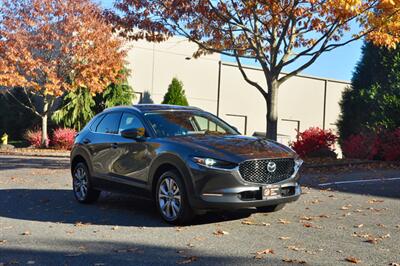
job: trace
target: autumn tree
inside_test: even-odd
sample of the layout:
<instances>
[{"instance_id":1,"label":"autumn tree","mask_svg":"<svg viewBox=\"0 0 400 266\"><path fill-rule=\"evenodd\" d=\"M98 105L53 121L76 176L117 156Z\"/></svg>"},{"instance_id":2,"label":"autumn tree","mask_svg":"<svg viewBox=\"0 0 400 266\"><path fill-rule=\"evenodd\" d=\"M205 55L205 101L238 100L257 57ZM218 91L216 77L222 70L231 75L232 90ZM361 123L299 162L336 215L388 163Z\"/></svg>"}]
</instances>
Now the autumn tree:
<instances>
[{"instance_id":1,"label":"autumn tree","mask_svg":"<svg viewBox=\"0 0 400 266\"><path fill-rule=\"evenodd\" d=\"M221 0L158 0L151 1L133 0L117 0L115 4L116 12L107 12L109 17L116 25L117 29L123 36L133 40L143 39L160 42L174 35L183 36L198 44L199 49L193 55L198 56L210 53L219 53L234 58L245 80L257 89L266 100L267 112L267 138L276 139L277 133L278 109L277 101L279 88L285 81L304 70L316 61L320 55L364 37L381 46L394 47L400 40L400 0L254 0L250 1L236 0L225 1ZM265 83L261 84L252 79L243 66L245 58L258 62L264 72ZM286 69L292 69L287 73L281 73Z\"/></svg>"},{"instance_id":2,"label":"autumn tree","mask_svg":"<svg viewBox=\"0 0 400 266\"><path fill-rule=\"evenodd\" d=\"M47 122L57 98L70 91L74 91L80 88L86 88L92 93L101 92L111 83L118 79L122 68L125 52L122 48L121 39L115 38L110 25L105 22L100 8L90 0L2 0L0 7L0 86L6 87L9 95L17 101L18 97L14 97L12 88L19 88L28 96L29 102L19 101L19 103L42 119L42 146L47 144ZM40 98L41 106L37 105L33 98Z\"/></svg>"}]
</instances>

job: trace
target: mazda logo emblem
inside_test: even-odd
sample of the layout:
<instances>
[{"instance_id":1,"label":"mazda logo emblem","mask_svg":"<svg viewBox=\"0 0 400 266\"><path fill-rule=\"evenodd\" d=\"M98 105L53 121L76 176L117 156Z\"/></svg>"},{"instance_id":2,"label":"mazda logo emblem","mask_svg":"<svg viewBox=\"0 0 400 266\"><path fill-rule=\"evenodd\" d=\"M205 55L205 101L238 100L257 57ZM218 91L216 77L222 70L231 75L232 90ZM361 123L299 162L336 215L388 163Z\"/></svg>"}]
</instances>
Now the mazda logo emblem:
<instances>
[{"instance_id":1,"label":"mazda logo emblem","mask_svg":"<svg viewBox=\"0 0 400 266\"><path fill-rule=\"evenodd\" d=\"M272 173L276 171L276 163L274 162L268 162L267 167L268 172Z\"/></svg>"}]
</instances>

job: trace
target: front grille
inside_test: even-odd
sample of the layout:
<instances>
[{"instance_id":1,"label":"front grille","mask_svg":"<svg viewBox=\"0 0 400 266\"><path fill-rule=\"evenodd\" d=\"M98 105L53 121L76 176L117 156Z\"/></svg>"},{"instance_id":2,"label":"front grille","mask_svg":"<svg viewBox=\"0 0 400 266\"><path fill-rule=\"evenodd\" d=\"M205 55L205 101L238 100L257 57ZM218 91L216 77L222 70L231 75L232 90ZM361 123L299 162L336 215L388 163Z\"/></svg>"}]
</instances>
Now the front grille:
<instances>
[{"instance_id":1,"label":"front grille","mask_svg":"<svg viewBox=\"0 0 400 266\"><path fill-rule=\"evenodd\" d=\"M239 164L239 171L242 177L246 181L256 183L271 184L279 182L289 178L294 172L294 168L295 164L294 159L290 158L280 158L278 159L271 159L251 160L245 161ZM272 171L273 167L270 167L270 171L268 171L268 163L272 162L276 164L276 168L275 171Z\"/></svg>"}]
</instances>

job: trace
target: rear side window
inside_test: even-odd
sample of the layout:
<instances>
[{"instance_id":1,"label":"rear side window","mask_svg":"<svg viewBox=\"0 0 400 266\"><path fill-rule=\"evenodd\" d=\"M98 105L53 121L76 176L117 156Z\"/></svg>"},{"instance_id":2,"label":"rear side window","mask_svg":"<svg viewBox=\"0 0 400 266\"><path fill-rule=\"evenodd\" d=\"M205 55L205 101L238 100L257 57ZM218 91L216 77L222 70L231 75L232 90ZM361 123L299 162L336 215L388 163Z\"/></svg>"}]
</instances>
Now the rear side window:
<instances>
[{"instance_id":1,"label":"rear side window","mask_svg":"<svg viewBox=\"0 0 400 266\"><path fill-rule=\"evenodd\" d=\"M106 114L105 116L98 125L96 131L96 132L101 133L114 134L118 134L118 128L121 116L121 114L120 112L116 112L114 113Z\"/></svg>"},{"instance_id":2,"label":"rear side window","mask_svg":"<svg viewBox=\"0 0 400 266\"><path fill-rule=\"evenodd\" d=\"M90 128L91 131L96 131L96 129L98 125L104 116L105 115L99 115L99 116L95 118L93 122L91 123Z\"/></svg>"}]
</instances>

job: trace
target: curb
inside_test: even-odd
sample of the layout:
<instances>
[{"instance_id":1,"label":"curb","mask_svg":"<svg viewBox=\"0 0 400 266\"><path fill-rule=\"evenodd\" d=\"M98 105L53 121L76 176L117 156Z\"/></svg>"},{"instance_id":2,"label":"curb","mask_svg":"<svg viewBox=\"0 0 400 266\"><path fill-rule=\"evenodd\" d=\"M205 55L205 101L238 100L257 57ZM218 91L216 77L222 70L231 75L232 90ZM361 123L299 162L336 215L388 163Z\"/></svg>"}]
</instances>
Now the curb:
<instances>
[{"instance_id":1,"label":"curb","mask_svg":"<svg viewBox=\"0 0 400 266\"><path fill-rule=\"evenodd\" d=\"M19 156L39 157L43 157L60 158L70 158L70 154L64 153L42 153L19 152L1 151L0 150L0 155L4 155Z\"/></svg>"},{"instance_id":2,"label":"curb","mask_svg":"<svg viewBox=\"0 0 400 266\"><path fill-rule=\"evenodd\" d=\"M369 165L376 165L383 164L386 166L394 165L398 167L400 167L400 163L396 162L392 162L378 161L369 160L367 161L345 162L340 162L334 163L336 162L323 164L318 164L304 163L303 166L306 169L326 168L339 167L344 167L342 166L348 167L352 166Z\"/></svg>"}]
</instances>

